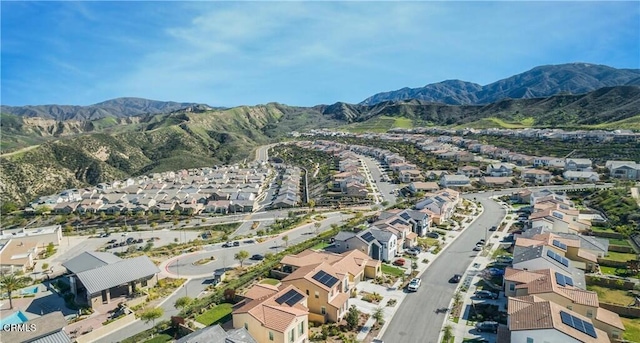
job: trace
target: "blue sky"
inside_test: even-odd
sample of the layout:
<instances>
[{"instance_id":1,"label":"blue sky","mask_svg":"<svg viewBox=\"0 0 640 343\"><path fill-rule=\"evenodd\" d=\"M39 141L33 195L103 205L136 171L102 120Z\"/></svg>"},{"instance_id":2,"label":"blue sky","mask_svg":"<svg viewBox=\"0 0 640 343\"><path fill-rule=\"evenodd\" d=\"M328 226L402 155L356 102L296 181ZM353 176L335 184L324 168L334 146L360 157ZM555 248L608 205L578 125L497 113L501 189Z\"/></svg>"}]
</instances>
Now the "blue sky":
<instances>
[{"instance_id":1,"label":"blue sky","mask_svg":"<svg viewBox=\"0 0 640 343\"><path fill-rule=\"evenodd\" d=\"M169 101L201 102L214 106L252 105L271 102L305 106L342 101L356 103L377 92L420 86L449 79L459 79L484 85L525 71L539 65L584 62L603 64L619 68L640 68L640 5L635 2L192 2L13 2L1 1L1 102L5 105L65 104L87 105L118 97L130 96Z\"/></svg>"}]
</instances>

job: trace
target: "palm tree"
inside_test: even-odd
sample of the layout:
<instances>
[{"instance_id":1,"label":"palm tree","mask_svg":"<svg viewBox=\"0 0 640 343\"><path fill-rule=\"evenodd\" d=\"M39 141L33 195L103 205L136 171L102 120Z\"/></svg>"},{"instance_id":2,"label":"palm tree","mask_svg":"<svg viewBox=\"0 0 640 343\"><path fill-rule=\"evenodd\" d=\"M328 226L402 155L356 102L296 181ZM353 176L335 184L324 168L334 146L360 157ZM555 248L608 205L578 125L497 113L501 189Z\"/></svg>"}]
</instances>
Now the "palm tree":
<instances>
[{"instance_id":1,"label":"palm tree","mask_svg":"<svg viewBox=\"0 0 640 343\"><path fill-rule=\"evenodd\" d=\"M32 280L31 278L27 277L18 277L12 274L7 274L9 275L4 275L0 276L0 288L7 292L9 299L10 309L13 309L12 300L12 292L16 291L22 288L27 286Z\"/></svg>"}]
</instances>

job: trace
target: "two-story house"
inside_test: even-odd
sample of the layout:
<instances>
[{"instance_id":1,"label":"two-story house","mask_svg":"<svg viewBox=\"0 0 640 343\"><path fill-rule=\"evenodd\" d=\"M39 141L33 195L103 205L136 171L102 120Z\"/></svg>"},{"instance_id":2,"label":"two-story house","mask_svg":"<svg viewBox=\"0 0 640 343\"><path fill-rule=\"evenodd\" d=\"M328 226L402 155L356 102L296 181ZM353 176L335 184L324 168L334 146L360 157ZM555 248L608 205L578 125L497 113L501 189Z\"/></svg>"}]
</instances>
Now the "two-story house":
<instances>
[{"instance_id":1,"label":"two-story house","mask_svg":"<svg viewBox=\"0 0 640 343\"><path fill-rule=\"evenodd\" d=\"M527 169L522 171L521 176L524 180L531 183L540 184L546 184L550 182L552 175L549 171L538 169Z\"/></svg>"},{"instance_id":2,"label":"two-story house","mask_svg":"<svg viewBox=\"0 0 640 343\"><path fill-rule=\"evenodd\" d=\"M335 268L329 264L324 262L316 265L309 265L298 268L282 280L283 285L288 286L294 286L308 296L307 305L309 309L309 320L315 322L323 323L330 322L340 322L348 310L348 305L349 293L345 293L349 288L349 281L347 273L340 272Z\"/></svg>"},{"instance_id":3,"label":"two-story house","mask_svg":"<svg viewBox=\"0 0 640 343\"><path fill-rule=\"evenodd\" d=\"M309 310L307 306L308 298L301 290L291 285L284 285L279 288L269 285L257 284L246 292L244 300L234 306L232 314L233 327L237 329L242 328L246 329L253 338L259 343L303 343L308 342L308 332Z\"/></svg>"},{"instance_id":4,"label":"two-story house","mask_svg":"<svg viewBox=\"0 0 640 343\"><path fill-rule=\"evenodd\" d=\"M503 177L512 176L513 174L513 167L510 166L505 164L499 163L495 164L491 164L487 166L486 173L488 176L497 177Z\"/></svg>"}]
</instances>

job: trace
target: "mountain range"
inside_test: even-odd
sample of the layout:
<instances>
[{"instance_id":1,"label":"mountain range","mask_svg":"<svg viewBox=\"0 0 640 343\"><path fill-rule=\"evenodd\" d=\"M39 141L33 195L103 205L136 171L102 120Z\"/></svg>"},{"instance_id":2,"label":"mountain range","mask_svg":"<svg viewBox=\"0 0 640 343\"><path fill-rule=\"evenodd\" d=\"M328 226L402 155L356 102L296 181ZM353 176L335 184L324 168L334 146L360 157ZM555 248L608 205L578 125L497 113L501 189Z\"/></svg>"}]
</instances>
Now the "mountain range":
<instances>
[{"instance_id":1,"label":"mountain range","mask_svg":"<svg viewBox=\"0 0 640 343\"><path fill-rule=\"evenodd\" d=\"M395 120L406 120L417 125L440 125L474 127L493 127L507 124L512 127L615 128L640 128L640 87L633 85L638 83L639 70L617 70L602 66L571 64L571 65L538 67L529 72L506 79L485 87L459 81L446 81L440 84L445 90L439 98L372 101L361 104L338 103L311 107L296 107L276 103L230 108L215 108L204 104L155 101L137 98L120 98L89 106L65 106L53 105L14 107L2 106L0 124L2 139L0 162L4 170L0 175L0 203L9 201L24 204L39 195L52 194L62 189L85 186L148 173L239 162L249 157L257 145L278 141L293 131L303 131L314 128L335 128L383 131L394 126ZM550 96L528 97L537 92L553 92L553 88L561 93ZM597 87L594 79L608 86L584 93L589 87ZM471 102L463 105L448 104L446 99L455 99L459 102ZM498 100L486 104L481 102L492 97ZM513 99L514 94L520 94L523 98ZM605 70L599 74L593 70ZM537 84L534 75L539 75Z\"/></svg>"},{"instance_id":2,"label":"mountain range","mask_svg":"<svg viewBox=\"0 0 640 343\"><path fill-rule=\"evenodd\" d=\"M605 87L628 85L640 86L640 69L618 69L603 65L583 63L566 64L539 66L523 73L482 86L478 84L459 80L449 80L424 86L419 88L404 88L394 91L378 93L362 101L360 105L373 105L381 102L414 99L453 105L487 104L508 98L515 99L549 97L558 94L578 94L585 93Z\"/></svg>"},{"instance_id":3,"label":"mountain range","mask_svg":"<svg viewBox=\"0 0 640 343\"><path fill-rule=\"evenodd\" d=\"M167 113L191 107L197 109L213 109L205 104L158 101L131 97L124 97L110 100L87 106L61 105L12 106L0 106L0 112L27 117L38 117L60 121L71 120L93 120L108 117L114 117L118 118L149 114Z\"/></svg>"}]
</instances>

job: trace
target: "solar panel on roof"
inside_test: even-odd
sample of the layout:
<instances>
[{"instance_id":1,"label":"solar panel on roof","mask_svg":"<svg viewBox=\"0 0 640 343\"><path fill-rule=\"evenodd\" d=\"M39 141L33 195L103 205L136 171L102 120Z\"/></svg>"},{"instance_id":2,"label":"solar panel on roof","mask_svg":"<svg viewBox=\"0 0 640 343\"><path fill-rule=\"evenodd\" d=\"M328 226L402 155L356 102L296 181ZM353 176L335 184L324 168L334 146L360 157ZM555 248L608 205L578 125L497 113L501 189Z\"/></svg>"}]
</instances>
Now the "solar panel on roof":
<instances>
[{"instance_id":1,"label":"solar panel on roof","mask_svg":"<svg viewBox=\"0 0 640 343\"><path fill-rule=\"evenodd\" d=\"M569 260L564 257L550 250L547 251L547 256L553 259L563 265L567 267L569 266Z\"/></svg>"},{"instance_id":2,"label":"solar panel on roof","mask_svg":"<svg viewBox=\"0 0 640 343\"><path fill-rule=\"evenodd\" d=\"M366 242L370 242L375 239L371 232L367 232L360 237L366 241Z\"/></svg>"},{"instance_id":3,"label":"solar panel on roof","mask_svg":"<svg viewBox=\"0 0 640 343\"><path fill-rule=\"evenodd\" d=\"M553 240L552 242L554 246L555 246L561 249L565 250L567 249L567 245L557 240Z\"/></svg>"},{"instance_id":4,"label":"solar panel on roof","mask_svg":"<svg viewBox=\"0 0 640 343\"><path fill-rule=\"evenodd\" d=\"M323 271L318 271L312 278L326 286L331 287L336 284L339 280L331 275Z\"/></svg>"},{"instance_id":5,"label":"solar panel on roof","mask_svg":"<svg viewBox=\"0 0 640 343\"><path fill-rule=\"evenodd\" d=\"M410 219L410 215L407 213L405 212L403 213L399 216L406 220L409 220Z\"/></svg>"},{"instance_id":6,"label":"solar panel on roof","mask_svg":"<svg viewBox=\"0 0 640 343\"><path fill-rule=\"evenodd\" d=\"M566 312L562 311L560 313L562 323L563 323L571 327L592 337L597 338L597 334L592 324L586 321L584 321Z\"/></svg>"},{"instance_id":7,"label":"solar panel on roof","mask_svg":"<svg viewBox=\"0 0 640 343\"><path fill-rule=\"evenodd\" d=\"M567 285L572 286L574 285L571 277L563 275L563 274L557 272L555 273L556 277L556 280L559 285L565 286Z\"/></svg>"},{"instance_id":8,"label":"solar panel on roof","mask_svg":"<svg viewBox=\"0 0 640 343\"><path fill-rule=\"evenodd\" d=\"M276 303L281 304L286 303L287 305L292 306L299 302L304 296L296 291L294 290L289 290L288 292L281 296L276 299Z\"/></svg>"}]
</instances>

